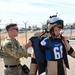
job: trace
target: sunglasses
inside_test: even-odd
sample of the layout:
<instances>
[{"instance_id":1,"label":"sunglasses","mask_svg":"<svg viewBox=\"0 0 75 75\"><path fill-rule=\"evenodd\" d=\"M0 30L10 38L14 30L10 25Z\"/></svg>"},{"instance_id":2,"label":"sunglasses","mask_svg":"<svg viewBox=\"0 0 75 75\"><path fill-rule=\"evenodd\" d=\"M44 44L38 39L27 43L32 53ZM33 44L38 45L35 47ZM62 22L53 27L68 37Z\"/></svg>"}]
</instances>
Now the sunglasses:
<instances>
[{"instance_id":1,"label":"sunglasses","mask_svg":"<svg viewBox=\"0 0 75 75\"><path fill-rule=\"evenodd\" d=\"M18 31L18 28L11 28L14 30Z\"/></svg>"}]
</instances>

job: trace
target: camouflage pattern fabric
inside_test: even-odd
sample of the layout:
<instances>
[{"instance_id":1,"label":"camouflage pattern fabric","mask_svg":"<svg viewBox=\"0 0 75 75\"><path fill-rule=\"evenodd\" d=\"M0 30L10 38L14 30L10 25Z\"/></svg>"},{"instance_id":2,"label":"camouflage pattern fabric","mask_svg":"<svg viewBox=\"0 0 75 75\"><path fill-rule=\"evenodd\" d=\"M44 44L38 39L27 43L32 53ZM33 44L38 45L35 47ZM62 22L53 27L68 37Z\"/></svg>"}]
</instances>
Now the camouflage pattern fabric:
<instances>
[{"instance_id":1,"label":"camouflage pattern fabric","mask_svg":"<svg viewBox=\"0 0 75 75\"><path fill-rule=\"evenodd\" d=\"M28 57L28 53L25 47L23 49L22 47L16 39L14 39L14 40L9 38L5 38L2 42L2 51L4 54L4 59L3 57L4 61L4 64L8 66L8 67L6 67L5 71L4 69L5 75L26 75L22 70L22 69L21 65L14 67L9 67L11 65L12 66L20 64L20 58L23 57L27 58Z\"/></svg>"},{"instance_id":2,"label":"camouflage pattern fabric","mask_svg":"<svg viewBox=\"0 0 75 75\"><path fill-rule=\"evenodd\" d=\"M8 68L4 70L5 74L6 75L28 75L26 74L22 71L22 66L20 64L20 66L12 68Z\"/></svg>"}]
</instances>

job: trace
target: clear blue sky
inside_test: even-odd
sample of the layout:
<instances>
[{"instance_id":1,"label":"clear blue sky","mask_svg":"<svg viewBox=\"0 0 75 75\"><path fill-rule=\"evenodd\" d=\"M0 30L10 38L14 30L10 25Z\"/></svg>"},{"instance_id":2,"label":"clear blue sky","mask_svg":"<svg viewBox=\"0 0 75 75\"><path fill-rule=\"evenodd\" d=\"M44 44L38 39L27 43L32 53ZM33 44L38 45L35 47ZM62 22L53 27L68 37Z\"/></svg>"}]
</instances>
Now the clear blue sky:
<instances>
[{"instance_id":1,"label":"clear blue sky","mask_svg":"<svg viewBox=\"0 0 75 75\"><path fill-rule=\"evenodd\" d=\"M0 22L0 27L4 27L5 26L1 24L5 24L12 22L11 21L15 23L18 23L20 27L20 24L23 24L24 26L23 21L27 22L25 21L29 21L27 23L27 25L33 25L31 24L35 25L33 24L42 25L40 24L46 22L46 21L49 17L51 15L55 15L57 11L58 13L58 17L59 17L64 20L65 24L68 23L74 23L75 21L75 0L0 0L0 19L2 19L1 23Z\"/></svg>"}]
</instances>

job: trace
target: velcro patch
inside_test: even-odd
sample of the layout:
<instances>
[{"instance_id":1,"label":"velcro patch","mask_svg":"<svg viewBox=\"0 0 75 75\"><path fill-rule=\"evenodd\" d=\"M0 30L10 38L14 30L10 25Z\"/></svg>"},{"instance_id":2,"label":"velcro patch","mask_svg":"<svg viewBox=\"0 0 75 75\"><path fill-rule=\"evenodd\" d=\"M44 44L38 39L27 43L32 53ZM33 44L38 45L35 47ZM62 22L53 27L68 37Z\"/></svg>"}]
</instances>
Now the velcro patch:
<instances>
[{"instance_id":1,"label":"velcro patch","mask_svg":"<svg viewBox=\"0 0 75 75\"><path fill-rule=\"evenodd\" d=\"M7 46L5 47L11 48L13 46L11 45L13 44L9 43L5 45Z\"/></svg>"}]
</instances>

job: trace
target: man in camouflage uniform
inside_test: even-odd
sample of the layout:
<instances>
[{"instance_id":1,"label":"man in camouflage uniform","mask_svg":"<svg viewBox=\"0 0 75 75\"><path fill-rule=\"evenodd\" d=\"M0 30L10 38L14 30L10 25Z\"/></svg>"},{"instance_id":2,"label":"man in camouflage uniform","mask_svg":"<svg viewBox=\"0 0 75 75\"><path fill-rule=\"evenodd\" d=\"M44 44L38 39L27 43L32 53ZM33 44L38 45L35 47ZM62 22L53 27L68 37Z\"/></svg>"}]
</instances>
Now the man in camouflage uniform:
<instances>
[{"instance_id":1,"label":"man in camouflage uniform","mask_svg":"<svg viewBox=\"0 0 75 75\"><path fill-rule=\"evenodd\" d=\"M18 37L18 29L17 24L12 23L8 25L7 24L6 29L8 33L8 37L3 40L2 43L2 50L5 55L4 57L4 61L5 71L4 69L5 75L28 75L24 73L22 69L22 67L20 63L20 58L23 57L27 58L29 55L26 49L26 47L22 48L22 47L19 43L15 38L17 35Z\"/></svg>"}]
</instances>

